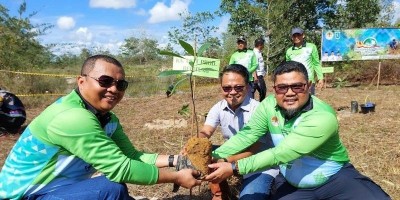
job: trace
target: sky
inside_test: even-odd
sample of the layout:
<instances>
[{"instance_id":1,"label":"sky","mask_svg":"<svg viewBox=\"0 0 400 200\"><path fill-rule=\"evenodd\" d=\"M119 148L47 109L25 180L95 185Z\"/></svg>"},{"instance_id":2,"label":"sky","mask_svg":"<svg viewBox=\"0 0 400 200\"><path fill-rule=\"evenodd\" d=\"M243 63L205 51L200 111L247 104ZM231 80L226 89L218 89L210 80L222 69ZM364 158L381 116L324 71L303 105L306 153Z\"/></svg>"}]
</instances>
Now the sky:
<instances>
[{"instance_id":1,"label":"sky","mask_svg":"<svg viewBox=\"0 0 400 200\"><path fill-rule=\"evenodd\" d=\"M214 11L218 10L220 1L212 0L26 0L27 10L23 16L27 16L34 12L38 12L34 16L30 18L32 24L38 24L47 23L55 26L47 31L45 35L37 39L43 44L66 44L71 43L77 45L72 45L68 51L72 53L79 53L82 47L86 47L106 49L113 53L118 53L119 48L127 37L141 37L146 36L157 40L160 46L166 45L168 42L167 32L174 26L179 28L182 22L179 13L188 11L192 13L203 11ZM23 0L0 0L0 4L4 6L8 9L11 16L18 16L17 11ZM214 25L220 27L220 32L225 31L230 17L223 17L215 20ZM66 46L59 46L52 51L57 54L67 51Z\"/></svg>"},{"instance_id":2,"label":"sky","mask_svg":"<svg viewBox=\"0 0 400 200\"><path fill-rule=\"evenodd\" d=\"M167 32L174 26L179 27L182 22L178 14L187 11L194 13L202 11L215 11L219 9L220 1L216 0L25 0L27 5L27 11L24 16L36 12L38 13L30 18L32 24L38 24L47 23L55 26L45 34L37 39L43 44L75 44L70 46L60 45L53 49L53 53L58 54L68 52L78 54L83 47L99 49L107 49L113 53L117 53L126 38L132 37L136 37L140 38L144 36L156 39L161 47L165 46L168 42ZM18 9L23 0L0 0L0 4L4 6L9 10L9 14L16 17ZM229 15L215 20L213 25L219 27L219 32L225 32L229 21ZM395 8L396 11L400 11L400 0L394 0ZM400 17L400 12L396 12L395 20Z\"/></svg>"}]
</instances>

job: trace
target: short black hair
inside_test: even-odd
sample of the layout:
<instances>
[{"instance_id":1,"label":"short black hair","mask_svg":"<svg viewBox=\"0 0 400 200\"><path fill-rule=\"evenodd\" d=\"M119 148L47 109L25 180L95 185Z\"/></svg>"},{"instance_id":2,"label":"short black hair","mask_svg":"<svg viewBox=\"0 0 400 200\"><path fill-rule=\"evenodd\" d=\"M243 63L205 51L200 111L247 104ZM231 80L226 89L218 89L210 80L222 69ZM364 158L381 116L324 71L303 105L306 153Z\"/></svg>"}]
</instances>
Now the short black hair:
<instances>
[{"instance_id":1,"label":"short black hair","mask_svg":"<svg viewBox=\"0 0 400 200\"><path fill-rule=\"evenodd\" d=\"M307 82L309 81L307 69L306 68L302 63L294 61L285 61L281 63L280 63L276 69L274 71L272 78L273 83L275 83L276 79L276 76L279 75L286 73L295 72L299 72L303 74Z\"/></svg>"},{"instance_id":2,"label":"short black hair","mask_svg":"<svg viewBox=\"0 0 400 200\"><path fill-rule=\"evenodd\" d=\"M81 69L81 75L84 75L89 73L95 66L96 61L98 60L102 60L109 63L113 64L121 68L123 68L121 63L116 59L112 57L107 55L103 55L99 54L100 55L94 55L87 58L84 62Z\"/></svg>"},{"instance_id":3,"label":"short black hair","mask_svg":"<svg viewBox=\"0 0 400 200\"><path fill-rule=\"evenodd\" d=\"M231 72L236 73L242 76L245 80L246 84L249 84L249 73L247 69L247 68L242 65L238 64L231 64L223 68L219 75L220 80L222 83L222 78L224 74L224 73Z\"/></svg>"},{"instance_id":4,"label":"short black hair","mask_svg":"<svg viewBox=\"0 0 400 200\"><path fill-rule=\"evenodd\" d=\"M264 45L265 41L263 38L257 38L254 42L254 46L257 47L261 45Z\"/></svg>"}]
</instances>

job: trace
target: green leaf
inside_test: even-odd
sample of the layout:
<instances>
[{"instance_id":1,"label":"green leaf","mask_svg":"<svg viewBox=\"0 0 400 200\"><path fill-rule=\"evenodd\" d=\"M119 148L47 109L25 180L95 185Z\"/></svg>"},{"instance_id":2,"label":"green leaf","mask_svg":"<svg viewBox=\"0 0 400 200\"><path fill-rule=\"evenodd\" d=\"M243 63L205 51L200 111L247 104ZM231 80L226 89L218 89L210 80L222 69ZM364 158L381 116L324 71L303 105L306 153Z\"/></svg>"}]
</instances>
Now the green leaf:
<instances>
[{"instance_id":1,"label":"green leaf","mask_svg":"<svg viewBox=\"0 0 400 200\"><path fill-rule=\"evenodd\" d=\"M180 45L182 46L189 55L195 56L194 50L192 46L186 42L182 40L179 40Z\"/></svg>"},{"instance_id":2,"label":"green leaf","mask_svg":"<svg viewBox=\"0 0 400 200\"><path fill-rule=\"evenodd\" d=\"M180 75L185 74L189 72L188 70L165 70L167 71L163 71L158 74L158 77L164 77L174 75Z\"/></svg>"},{"instance_id":3,"label":"green leaf","mask_svg":"<svg viewBox=\"0 0 400 200\"><path fill-rule=\"evenodd\" d=\"M167 94L167 97L173 96L171 95L174 94L176 89L178 86L179 85L184 82L187 78L188 80L188 77L184 77L178 81L176 82L178 83L172 84L168 87L167 91L169 91L169 94Z\"/></svg>"},{"instance_id":4,"label":"green leaf","mask_svg":"<svg viewBox=\"0 0 400 200\"><path fill-rule=\"evenodd\" d=\"M178 112L180 115L188 117L190 113L189 106L189 104L184 104Z\"/></svg>"},{"instance_id":5,"label":"green leaf","mask_svg":"<svg viewBox=\"0 0 400 200\"><path fill-rule=\"evenodd\" d=\"M214 71L218 71L212 68L200 68L196 71L202 71L207 72Z\"/></svg>"},{"instance_id":6,"label":"green leaf","mask_svg":"<svg viewBox=\"0 0 400 200\"><path fill-rule=\"evenodd\" d=\"M199 49L197 53L200 57L206 49L207 50L211 45L211 43L204 43Z\"/></svg>"},{"instance_id":7,"label":"green leaf","mask_svg":"<svg viewBox=\"0 0 400 200\"><path fill-rule=\"evenodd\" d=\"M158 53L161 55L172 56L179 57L185 59L185 58L180 55L177 54L169 51L167 51L162 50Z\"/></svg>"}]
</instances>

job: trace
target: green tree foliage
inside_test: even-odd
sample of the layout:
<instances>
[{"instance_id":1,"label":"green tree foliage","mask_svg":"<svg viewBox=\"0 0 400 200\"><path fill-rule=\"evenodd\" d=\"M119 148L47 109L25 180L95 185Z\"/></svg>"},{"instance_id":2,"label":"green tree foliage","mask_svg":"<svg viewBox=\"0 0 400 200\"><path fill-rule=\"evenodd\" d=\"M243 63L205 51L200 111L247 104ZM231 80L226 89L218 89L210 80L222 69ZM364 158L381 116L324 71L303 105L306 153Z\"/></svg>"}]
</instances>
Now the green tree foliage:
<instances>
[{"instance_id":1,"label":"green tree foliage","mask_svg":"<svg viewBox=\"0 0 400 200\"><path fill-rule=\"evenodd\" d=\"M151 61L158 59L158 44L157 40L152 39L144 37L140 38L132 37L125 39L125 42L121 47L122 52L124 59L132 64L145 64Z\"/></svg>"},{"instance_id":2,"label":"green tree foliage","mask_svg":"<svg viewBox=\"0 0 400 200\"><path fill-rule=\"evenodd\" d=\"M205 53L204 51L204 56L212 58L216 58L220 56L221 47L221 43L218 37L213 37L218 30L218 27L211 25L216 16L220 16L218 12L210 13L212 12L199 12L193 15L189 13L180 13L183 22L181 27L172 27L170 31L168 31L168 36L170 41L174 44L179 44L179 40L192 41L195 47L200 44L209 43L212 45Z\"/></svg>"},{"instance_id":3,"label":"green tree foliage","mask_svg":"<svg viewBox=\"0 0 400 200\"><path fill-rule=\"evenodd\" d=\"M0 69L4 69L25 70L33 67L42 68L49 65L52 56L48 48L40 44L36 37L44 34L44 32L53 26L46 24L33 25L30 21L30 18L34 16L36 12L30 14L25 17L26 8L26 4L24 1L20 6L18 11L19 17L13 17L8 14L9 10L0 4Z\"/></svg>"}]
</instances>

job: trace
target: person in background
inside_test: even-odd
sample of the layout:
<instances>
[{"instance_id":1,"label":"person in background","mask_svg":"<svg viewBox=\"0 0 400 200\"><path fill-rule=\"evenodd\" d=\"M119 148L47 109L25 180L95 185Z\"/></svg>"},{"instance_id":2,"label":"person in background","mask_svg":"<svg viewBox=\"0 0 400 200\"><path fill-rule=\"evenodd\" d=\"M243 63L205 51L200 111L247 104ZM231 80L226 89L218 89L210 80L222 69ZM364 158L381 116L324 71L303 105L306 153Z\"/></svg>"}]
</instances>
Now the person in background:
<instances>
[{"instance_id":1,"label":"person in background","mask_svg":"<svg viewBox=\"0 0 400 200\"><path fill-rule=\"evenodd\" d=\"M322 88L324 83L323 78L322 68L320 62L317 48L315 44L308 42L304 41L305 35L303 29L297 27L292 29L291 34L291 38L294 45L287 49L286 54L286 61L296 61L302 63L306 67L308 74L309 79L312 83L310 90L311 94L315 96L315 84L317 81L317 88ZM317 76L317 80L315 80L315 75ZM328 57L329 62L330 57Z\"/></svg>"},{"instance_id":2,"label":"person in background","mask_svg":"<svg viewBox=\"0 0 400 200\"><path fill-rule=\"evenodd\" d=\"M202 183L194 177L199 175L197 171L190 169L184 169L180 171L173 171L159 168L177 165L178 155L160 155L153 153L148 153L137 150L124 132L118 118L111 110L121 101L129 84L125 79L125 73L121 63L112 57L104 55L97 55L87 58L81 69L81 73L77 80L77 88L67 95L57 100L32 121L22 134L8 156L0 173L0 199L123 199L130 199L126 183L149 185L160 183L175 183L186 188L191 188ZM95 172L99 172L103 175L93 177Z\"/></svg>"},{"instance_id":3,"label":"person in background","mask_svg":"<svg viewBox=\"0 0 400 200\"><path fill-rule=\"evenodd\" d=\"M25 123L26 119L26 115L25 108L21 100L14 94L6 90L4 90L0 88L0 136L2 136L8 134L13 134L20 133L23 124Z\"/></svg>"},{"instance_id":4,"label":"person in background","mask_svg":"<svg viewBox=\"0 0 400 200\"><path fill-rule=\"evenodd\" d=\"M249 87L248 85L249 75L247 69L241 65L237 64L232 64L225 67L220 74L221 93L224 98L213 106L208 113L205 123L198 136L210 138L215 132L218 126L220 126L224 139L229 139L239 131L249 120L251 115L259 104L259 102L251 98L247 95ZM242 187L239 198L243 200L245 199L258 200L268 199L273 181L275 176L279 173L279 169L271 169L260 172L256 172L251 174L245 175L242 183ZM243 158L272 147L272 142L270 138L263 137L255 144L240 154L226 159L231 162ZM227 182L223 181L220 186L216 184L210 186L213 194L213 200L222 199L229 199L229 197L226 190L223 190L228 187Z\"/></svg>"},{"instance_id":5,"label":"person in background","mask_svg":"<svg viewBox=\"0 0 400 200\"><path fill-rule=\"evenodd\" d=\"M266 69L265 66L265 65L262 52L264 45L265 40L261 38L259 38L255 40L254 44L254 48L253 50L256 56L258 63L258 67L256 71L257 79L256 78L254 82L255 90L252 91L258 90L259 94L259 100L260 102L265 98L267 90L266 85L264 78L268 72L268 65Z\"/></svg>"},{"instance_id":6,"label":"person in background","mask_svg":"<svg viewBox=\"0 0 400 200\"><path fill-rule=\"evenodd\" d=\"M248 71L250 75L249 80L250 87L249 94L253 99L254 91L254 82L257 81L257 75L255 72L257 68L258 64L256 56L252 50L247 48L247 41L245 37L240 35L237 39L237 49L232 55L230 58L229 64L239 64L247 68Z\"/></svg>"},{"instance_id":7,"label":"person in background","mask_svg":"<svg viewBox=\"0 0 400 200\"><path fill-rule=\"evenodd\" d=\"M213 158L225 158L239 153L258 141L266 132L270 133L272 139L275 146L254 155L231 162L222 162L210 164L209 167L216 170L204 179L216 183L220 182L233 174L246 174L279 165L280 173L277 177L276 190L270 199L294 200L303 199L315 200L324 199L328 200L339 199L386 200L391 198L380 187L370 179L358 172L350 162L348 153L339 136L339 126L335 110L326 103L309 93L311 84L308 78L308 72L303 64L294 61L282 62L274 71L273 80L275 94L269 95L257 108L248 122L241 130L213 152Z\"/></svg>"}]
</instances>

